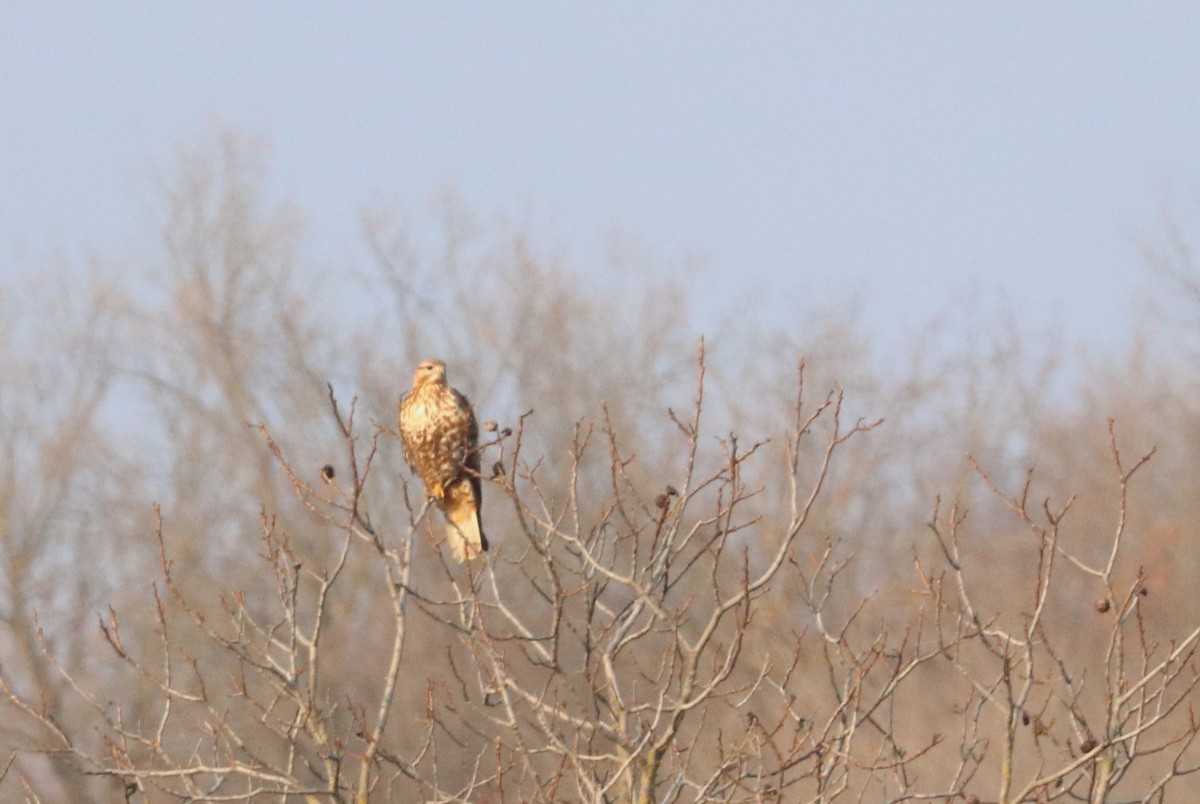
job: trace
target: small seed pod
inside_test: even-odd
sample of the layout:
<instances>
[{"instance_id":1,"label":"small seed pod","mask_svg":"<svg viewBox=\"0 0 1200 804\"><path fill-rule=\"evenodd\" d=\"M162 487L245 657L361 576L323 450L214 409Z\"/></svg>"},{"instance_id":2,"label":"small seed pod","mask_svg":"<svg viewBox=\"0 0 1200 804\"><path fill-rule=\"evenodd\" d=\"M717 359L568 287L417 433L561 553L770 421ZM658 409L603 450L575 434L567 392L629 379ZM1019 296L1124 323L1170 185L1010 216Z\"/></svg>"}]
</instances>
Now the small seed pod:
<instances>
[{"instance_id":1,"label":"small seed pod","mask_svg":"<svg viewBox=\"0 0 1200 804\"><path fill-rule=\"evenodd\" d=\"M1091 753L1097 746L1097 742L1093 739L1089 737L1082 742L1080 746L1080 749L1083 754Z\"/></svg>"},{"instance_id":2,"label":"small seed pod","mask_svg":"<svg viewBox=\"0 0 1200 804\"><path fill-rule=\"evenodd\" d=\"M1111 607L1110 601L1106 598L1100 598L1095 603L1095 609L1101 613L1105 613L1109 611Z\"/></svg>"},{"instance_id":3,"label":"small seed pod","mask_svg":"<svg viewBox=\"0 0 1200 804\"><path fill-rule=\"evenodd\" d=\"M321 476L326 483L331 482L335 476L335 470L333 466L328 463L321 468L320 472Z\"/></svg>"},{"instance_id":4,"label":"small seed pod","mask_svg":"<svg viewBox=\"0 0 1200 804\"><path fill-rule=\"evenodd\" d=\"M503 475L505 471L501 462L498 461L493 464L492 469L492 479Z\"/></svg>"},{"instance_id":5,"label":"small seed pod","mask_svg":"<svg viewBox=\"0 0 1200 804\"><path fill-rule=\"evenodd\" d=\"M1135 592L1138 596L1143 597L1148 596L1148 591L1147 587L1143 585L1138 587Z\"/></svg>"},{"instance_id":6,"label":"small seed pod","mask_svg":"<svg viewBox=\"0 0 1200 804\"><path fill-rule=\"evenodd\" d=\"M500 432L501 437L508 437L512 435L512 430L508 427L504 427Z\"/></svg>"},{"instance_id":7,"label":"small seed pod","mask_svg":"<svg viewBox=\"0 0 1200 804\"><path fill-rule=\"evenodd\" d=\"M678 496L678 491L675 487L671 485L667 485L665 491L668 496Z\"/></svg>"},{"instance_id":8,"label":"small seed pod","mask_svg":"<svg viewBox=\"0 0 1200 804\"><path fill-rule=\"evenodd\" d=\"M661 509L665 509L668 504L668 496L665 494L658 494L655 499L655 504L657 508Z\"/></svg>"}]
</instances>

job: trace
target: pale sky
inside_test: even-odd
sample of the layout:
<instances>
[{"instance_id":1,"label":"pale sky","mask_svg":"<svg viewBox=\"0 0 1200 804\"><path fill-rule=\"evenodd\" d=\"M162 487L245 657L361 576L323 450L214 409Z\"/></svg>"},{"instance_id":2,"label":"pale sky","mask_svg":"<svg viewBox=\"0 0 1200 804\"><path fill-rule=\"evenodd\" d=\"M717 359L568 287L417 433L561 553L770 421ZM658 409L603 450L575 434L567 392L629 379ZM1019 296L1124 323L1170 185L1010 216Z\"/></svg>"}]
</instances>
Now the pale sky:
<instances>
[{"instance_id":1,"label":"pale sky","mask_svg":"<svg viewBox=\"0 0 1200 804\"><path fill-rule=\"evenodd\" d=\"M1157 233L1163 203L1186 211L1200 180L1200 3L606 3L0 2L0 274L15 271L12 255L62 247L70 253L115 247L145 224L138 189L150 161L168 157L173 143L204 137L213 118L271 142L273 186L308 212L312 247L333 261L354 249L360 211L373 203L395 201L417 207L448 182L478 213L530 218L584 270L602 270L597 256L614 229L630 234L670 266L691 255L706 265L699 301L757 288L767 300L760 314L785 323L812 304L863 295L866 321L884 335L915 327L951 301L995 294L1038 325L1059 321L1068 337L1105 341L1130 314L1128 296L1146 279L1135 244Z\"/></svg>"}]
</instances>

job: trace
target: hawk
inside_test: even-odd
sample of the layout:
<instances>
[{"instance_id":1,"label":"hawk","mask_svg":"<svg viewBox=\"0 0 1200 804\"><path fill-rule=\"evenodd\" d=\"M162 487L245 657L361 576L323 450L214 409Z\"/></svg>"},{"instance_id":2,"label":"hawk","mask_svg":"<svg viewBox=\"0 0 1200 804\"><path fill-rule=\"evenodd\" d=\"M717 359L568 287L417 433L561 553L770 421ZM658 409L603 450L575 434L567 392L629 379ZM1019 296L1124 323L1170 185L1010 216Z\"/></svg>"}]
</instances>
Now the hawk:
<instances>
[{"instance_id":1,"label":"hawk","mask_svg":"<svg viewBox=\"0 0 1200 804\"><path fill-rule=\"evenodd\" d=\"M406 459L424 485L428 495L438 503L446 519L446 535L453 557L460 562L473 558L488 549L488 542L482 530L481 519L482 504L477 422L471 405L465 396L447 384L445 363L440 360L425 360L414 371L412 387L401 399L398 412L399 431Z\"/></svg>"}]
</instances>

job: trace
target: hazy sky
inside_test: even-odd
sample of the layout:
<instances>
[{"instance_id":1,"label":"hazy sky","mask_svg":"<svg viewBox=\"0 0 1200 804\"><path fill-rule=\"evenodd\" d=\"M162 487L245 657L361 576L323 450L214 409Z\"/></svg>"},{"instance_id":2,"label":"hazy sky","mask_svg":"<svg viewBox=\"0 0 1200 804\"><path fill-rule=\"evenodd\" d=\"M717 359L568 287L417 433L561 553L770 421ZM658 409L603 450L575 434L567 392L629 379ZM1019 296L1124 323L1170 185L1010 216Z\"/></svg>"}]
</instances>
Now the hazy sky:
<instances>
[{"instance_id":1,"label":"hazy sky","mask_svg":"<svg viewBox=\"0 0 1200 804\"><path fill-rule=\"evenodd\" d=\"M951 300L996 294L1040 324L1060 319L1067 335L1103 339L1128 315L1127 296L1144 277L1135 242L1156 233L1162 203L1186 204L1200 181L1200 3L562 3L3 2L0 6L0 271L11 272L15 252L113 246L144 221L136 190L149 161L166 157L175 142L204 137L213 118L271 141L274 185L308 211L314 247L333 257L352 250L361 208L381 200L420 205L441 185L451 182L477 211L529 217L589 271L613 229L633 234L669 265L693 255L707 265L701 297L753 289L765 297L764 316L798 315L809 304L864 293L866 316L882 333L913 327Z\"/></svg>"}]
</instances>

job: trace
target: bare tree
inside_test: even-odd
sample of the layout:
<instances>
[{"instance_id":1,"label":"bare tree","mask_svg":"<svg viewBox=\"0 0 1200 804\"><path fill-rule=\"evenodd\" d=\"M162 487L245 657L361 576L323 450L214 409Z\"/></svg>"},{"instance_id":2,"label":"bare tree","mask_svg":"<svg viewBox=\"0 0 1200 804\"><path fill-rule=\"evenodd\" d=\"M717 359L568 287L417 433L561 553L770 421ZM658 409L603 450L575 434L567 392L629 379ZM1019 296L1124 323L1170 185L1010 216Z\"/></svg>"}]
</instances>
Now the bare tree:
<instances>
[{"instance_id":1,"label":"bare tree","mask_svg":"<svg viewBox=\"0 0 1200 804\"><path fill-rule=\"evenodd\" d=\"M118 452L106 426L112 421L107 408L115 379L113 330L102 313L110 287L78 281L65 289L13 282L0 288L0 371L6 380L0 386L0 614L0 672L10 699L33 699L41 717L66 723L78 716L64 679L56 673L45 648L52 644L58 663L76 673L87 667L96 646L87 626L113 586L137 574L137 562L97 566L89 573L73 572L99 550L120 551L129 544L122 536L137 519L121 502L141 492L135 468ZM66 799L80 789L71 764L53 749L40 754L47 763L34 763L51 777L47 788ZM11 771L14 746L52 748L43 735L18 718L0 725L3 742L10 749L0 761ZM42 268L69 278L61 261L52 258ZM55 624L50 638L43 635L43 619ZM97 532L94 525L104 520L115 528ZM30 351L28 344L42 344L46 353ZM28 769L18 764L14 776Z\"/></svg>"},{"instance_id":2,"label":"bare tree","mask_svg":"<svg viewBox=\"0 0 1200 804\"><path fill-rule=\"evenodd\" d=\"M844 613L829 605L850 556L836 540L817 547L802 541L839 449L876 424L842 425L840 393L809 407L801 384L778 481L791 488L790 512L780 520L755 513L746 470L766 452L723 438L715 455L703 448L704 353L692 411L669 420L680 436L680 466L659 485L642 482L618 432L605 422L576 430L566 494L543 491L538 460L524 457L530 416L498 431L491 496L509 499L500 541L488 564L457 569L418 545L429 505L410 498L399 522L379 521L368 506L375 455L397 446L383 430L363 444L330 393L332 420L343 440L348 477L323 469L323 482L308 482L263 427L265 443L319 531L336 546L331 560L299 551L270 515L262 517L260 558L273 577L274 599L256 606L242 590L221 591L218 619L181 590L160 529L164 595L154 595L159 645L153 653L136 653L125 644L119 615L111 611L102 631L129 678L155 696L157 717L134 721L79 684L74 687L106 724L105 754L88 754L62 727L16 695L13 701L94 773L119 778L129 791L185 799L244 799L270 794L365 800L372 797L452 801L492 795L530 800L749 801L777 798L821 801L872 790L888 800L967 796L993 779L999 802L1078 797L1105 802L1123 783L1155 795L1196 769L1195 726L1184 707L1195 687L1197 628L1161 646L1150 639L1141 608L1144 586L1117 586L1129 482L1151 455L1126 467L1113 440L1120 514L1105 562L1094 565L1061 548L1057 535L1071 503L1030 511L1031 484L1009 497L979 468L983 481L1036 539L1030 602L1023 615L987 611L961 545L964 516L936 505L930 526L944 566L917 565L921 597L900 628L872 622L869 600ZM391 647L380 653L369 694L347 696L327 679L327 668L348 658L327 648L332 630L362 627L330 616L335 598L364 593L347 582L347 557L357 550L375 558L375 601L387 601L386 615L370 619ZM1087 666L1056 650L1054 632L1070 622L1051 616L1059 562L1100 581L1106 595L1095 604L1111 625L1092 691ZM923 735L907 719L932 707L941 729ZM927 677L957 671L932 700ZM423 706L400 689L415 676L421 680ZM810 466L800 459L811 438L820 443ZM413 633L442 633L414 649ZM607 489L586 480L595 471L606 477Z\"/></svg>"},{"instance_id":3,"label":"bare tree","mask_svg":"<svg viewBox=\"0 0 1200 804\"><path fill-rule=\"evenodd\" d=\"M1059 356L1002 321L959 343L919 342L905 368L881 373L855 322L834 314L800 335L740 324L693 351L686 283L642 284L618 295L516 227L483 225L449 194L438 197L433 224L399 213L367 215L365 277L374 295L361 318L322 318L316 269L304 256L302 216L266 192L262 151L250 140L223 132L182 151L162 182L159 234L142 265L153 279L39 303L58 314L29 318L4 308L0 358L7 382L0 390L0 615L0 792L32 799L403 801L1159 801L1190 789L1199 763L1194 712L1200 614L1180 569L1200 564L1186 537L1195 504L1178 490L1191 471L1186 385L1122 383L1133 369L1115 360L1096 372L1104 387L1047 393ZM465 567L449 561L418 484L411 484L390 422L413 363L444 356L484 422L485 519L493 551ZM1183 376L1134 350L1139 376ZM59 347L51 359L24 345L43 338Z\"/></svg>"}]
</instances>

